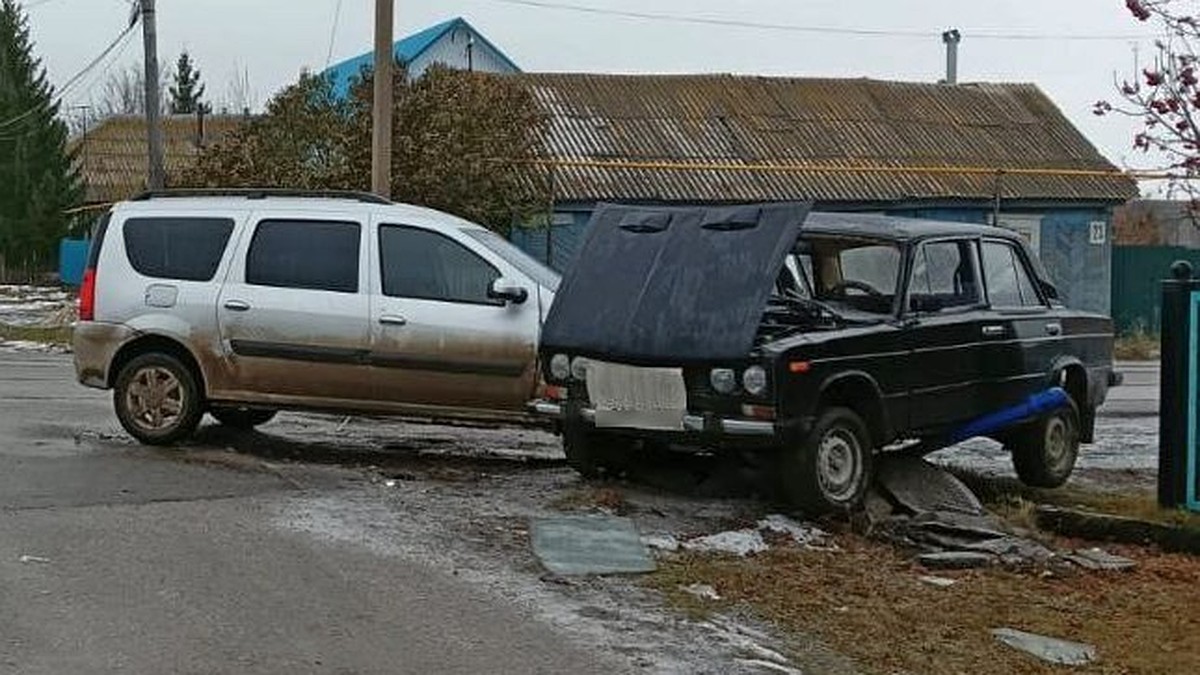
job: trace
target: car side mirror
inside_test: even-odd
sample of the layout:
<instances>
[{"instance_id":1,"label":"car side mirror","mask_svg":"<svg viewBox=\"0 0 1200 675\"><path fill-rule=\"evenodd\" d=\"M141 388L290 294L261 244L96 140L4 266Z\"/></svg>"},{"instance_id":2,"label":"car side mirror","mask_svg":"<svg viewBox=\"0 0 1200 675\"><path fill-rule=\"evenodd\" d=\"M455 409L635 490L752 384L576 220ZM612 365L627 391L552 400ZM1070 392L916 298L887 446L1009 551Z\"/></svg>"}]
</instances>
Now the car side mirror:
<instances>
[{"instance_id":1,"label":"car side mirror","mask_svg":"<svg viewBox=\"0 0 1200 675\"><path fill-rule=\"evenodd\" d=\"M502 300L514 304L523 304L528 298L528 290L511 279L499 278L492 282L488 291L488 297L497 300Z\"/></svg>"},{"instance_id":2,"label":"car side mirror","mask_svg":"<svg viewBox=\"0 0 1200 675\"><path fill-rule=\"evenodd\" d=\"M929 295L915 295L910 297L910 307L912 311L923 313L937 312L942 310L944 306L943 302L939 298Z\"/></svg>"}]
</instances>

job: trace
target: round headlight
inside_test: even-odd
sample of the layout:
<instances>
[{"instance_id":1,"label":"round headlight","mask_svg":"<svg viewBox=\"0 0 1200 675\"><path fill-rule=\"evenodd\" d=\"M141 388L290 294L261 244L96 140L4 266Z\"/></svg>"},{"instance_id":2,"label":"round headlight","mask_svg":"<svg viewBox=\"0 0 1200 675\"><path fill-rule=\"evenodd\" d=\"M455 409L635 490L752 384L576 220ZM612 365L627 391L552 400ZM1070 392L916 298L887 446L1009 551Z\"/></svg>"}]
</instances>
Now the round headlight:
<instances>
[{"instance_id":1,"label":"round headlight","mask_svg":"<svg viewBox=\"0 0 1200 675\"><path fill-rule=\"evenodd\" d=\"M582 357L576 357L571 361L570 368L571 376L575 379L581 381L585 381L587 377L588 361Z\"/></svg>"},{"instance_id":2,"label":"round headlight","mask_svg":"<svg viewBox=\"0 0 1200 675\"><path fill-rule=\"evenodd\" d=\"M767 373L763 367L755 365L746 369L743 374L743 386L748 393L755 396L761 396L767 391L768 383Z\"/></svg>"},{"instance_id":3,"label":"round headlight","mask_svg":"<svg viewBox=\"0 0 1200 675\"><path fill-rule=\"evenodd\" d=\"M568 380L570 376L570 361L567 355L562 353L553 355L549 363L550 374L553 379L560 381Z\"/></svg>"},{"instance_id":4,"label":"round headlight","mask_svg":"<svg viewBox=\"0 0 1200 675\"><path fill-rule=\"evenodd\" d=\"M732 394L736 389L737 384L735 372L730 369L720 368L710 370L710 384L715 391L721 394Z\"/></svg>"}]
</instances>

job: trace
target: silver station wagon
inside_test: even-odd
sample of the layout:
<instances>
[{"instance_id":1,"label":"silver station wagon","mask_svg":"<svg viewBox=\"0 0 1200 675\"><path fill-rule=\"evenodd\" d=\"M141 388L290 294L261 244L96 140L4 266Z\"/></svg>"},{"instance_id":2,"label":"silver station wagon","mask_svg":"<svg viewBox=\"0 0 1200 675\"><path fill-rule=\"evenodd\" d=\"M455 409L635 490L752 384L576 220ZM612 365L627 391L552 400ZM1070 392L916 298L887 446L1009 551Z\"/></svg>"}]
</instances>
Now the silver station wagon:
<instances>
[{"instance_id":1,"label":"silver station wagon","mask_svg":"<svg viewBox=\"0 0 1200 675\"><path fill-rule=\"evenodd\" d=\"M537 347L540 327L558 284L558 276L493 232L449 214L360 194L257 190L156 192L117 204L97 223L80 297L80 316L73 338L78 379L87 386L113 390L115 411L124 429L145 444L169 444L191 435L206 411L223 424L247 429L267 421L280 409L451 416L520 415L538 387Z\"/></svg>"}]
</instances>

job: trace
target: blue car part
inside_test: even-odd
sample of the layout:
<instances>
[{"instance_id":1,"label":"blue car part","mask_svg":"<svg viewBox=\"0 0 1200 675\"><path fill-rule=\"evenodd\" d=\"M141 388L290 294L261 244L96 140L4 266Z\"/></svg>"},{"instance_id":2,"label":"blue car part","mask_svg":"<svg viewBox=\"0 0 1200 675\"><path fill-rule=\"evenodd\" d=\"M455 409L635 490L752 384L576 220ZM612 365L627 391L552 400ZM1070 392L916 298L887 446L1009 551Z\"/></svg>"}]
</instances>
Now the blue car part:
<instances>
[{"instance_id":1,"label":"blue car part","mask_svg":"<svg viewBox=\"0 0 1200 675\"><path fill-rule=\"evenodd\" d=\"M1033 419L1067 406L1069 402L1069 397L1066 391L1060 387L1054 387L1030 396L1017 405L984 415L969 422L950 434L948 441L952 444L977 436L984 436L1012 425Z\"/></svg>"}]
</instances>

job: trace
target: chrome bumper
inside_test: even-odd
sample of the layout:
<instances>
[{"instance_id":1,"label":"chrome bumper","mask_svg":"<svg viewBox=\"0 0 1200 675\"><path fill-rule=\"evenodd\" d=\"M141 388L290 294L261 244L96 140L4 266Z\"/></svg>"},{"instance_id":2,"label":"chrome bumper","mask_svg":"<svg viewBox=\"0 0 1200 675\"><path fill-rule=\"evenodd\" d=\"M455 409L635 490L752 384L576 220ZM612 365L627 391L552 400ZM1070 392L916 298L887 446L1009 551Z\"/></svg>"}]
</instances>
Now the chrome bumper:
<instances>
[{"instance_id":1,"label":"chrome bumper","mask_svg":"<svg viewBox=\"0 0 1200 675\"><path fill-rule=\"evenodd\" d=\"M724 418L710 418L708 425L704 416L687 414L683 418L683 428L685 432L698 433L709 431L735 436L773 436L776 432L774 423L766 421ZM531 403L529 407L537 415L559 419L564 417L563 405L549 401L539 400ZM595 410L583 407L580 412L581 419L594 424Z\"/></svg>"}]
</instances>

